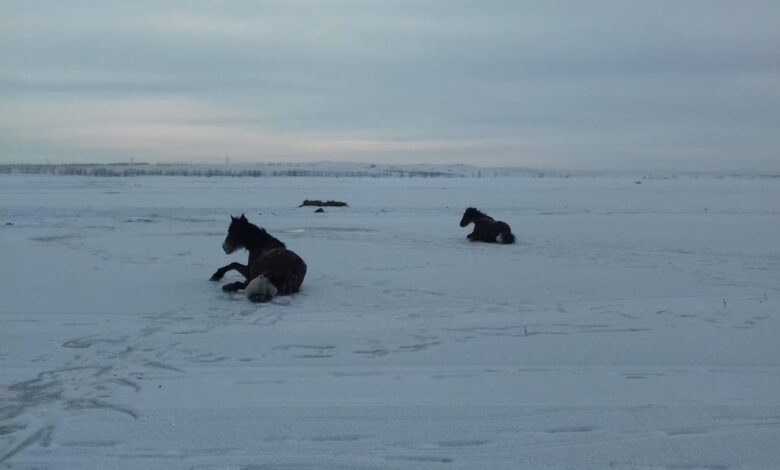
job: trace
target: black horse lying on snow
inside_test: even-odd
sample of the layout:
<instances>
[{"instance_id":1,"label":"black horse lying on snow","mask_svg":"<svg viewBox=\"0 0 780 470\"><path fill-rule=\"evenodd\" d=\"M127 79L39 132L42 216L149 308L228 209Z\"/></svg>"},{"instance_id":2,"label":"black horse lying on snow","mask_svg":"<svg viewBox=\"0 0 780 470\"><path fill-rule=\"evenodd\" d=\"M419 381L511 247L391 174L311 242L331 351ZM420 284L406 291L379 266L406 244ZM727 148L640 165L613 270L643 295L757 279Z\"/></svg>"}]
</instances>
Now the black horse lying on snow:
<instances>
[{"instance_id":1,"label":"black horse lying on snow","mask_svg":"<svg viewBox=\"0 0 780 470\"><path fill-rule=\"evenodd\" d=\"M494 242L506 244L511 244L515 242L515 238L509 225L502 221L497 221L473 207L469 207L465 212L460 223L460 227L465 227L470 223L474 222L474 230L467 237L468 240L473 241Z\"/></svg>"},{"instance_id":2,"label":"black horse lying on snow","mask_svg":"<svg viewBox=\"0 0 780 470\"><path fill-rule=\"evenodd\" d=\"M234 262L220 268L211 276L211 280L218 281L230 270L236 270L247 279L243 282L235 282L222 286L223 291L230 293L244 288L248 299L254 302L269 301L275 294L288 295L298 291L304 279L307 269L305 262L294 252L287 249L284 243L269 234L264 229L252 224L243 214L237 218L232 216L227 236L223 244L223 249L227 255L241 248L247 249L249 253L247 266Z\"/></svg>"}]
</instances>

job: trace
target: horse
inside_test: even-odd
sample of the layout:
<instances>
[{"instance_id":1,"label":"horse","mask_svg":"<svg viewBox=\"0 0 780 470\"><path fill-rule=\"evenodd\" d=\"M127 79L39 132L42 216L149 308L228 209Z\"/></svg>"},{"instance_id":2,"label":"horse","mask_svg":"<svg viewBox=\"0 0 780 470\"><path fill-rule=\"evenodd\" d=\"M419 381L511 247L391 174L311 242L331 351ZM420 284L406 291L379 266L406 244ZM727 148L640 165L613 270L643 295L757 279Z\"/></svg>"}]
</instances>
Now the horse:
<instances>
[{"instance_id":1,"label":"horse","mask_svg":"<svg viewBox=\"0 0 780 470\"><path fill-rule=\"evenodd\" d=\"M288 295L299 291L307 270L307 265L297 254L286 248L285 244L259 227L253 224L243 214L239 217L232 216L227 235L222 245L223 250L228 255L242 248L249 250L248 261L246 265L234 262L219 268L209 279L218 282L229 270L236 270L244 276L247 281L238 281L221 286L224 292L234 292L244 288L247 297L251 302L267 302L275 295Z\"/></svg>"},{"instance_id":2,"label":"horse","mask_svg":"<svg viewBox=\"0 0 780 470\"><path fill-rule=\"evenodd\" d=\"M469 207L464 213L459 227L465 227L470 223L474 222L474 230L466 237L470 241L480 241L494 243L511 244L515 242L515 238L509 225L502 221L497 221L491 217L473 207Z\"/></svg>"}]
</instances>

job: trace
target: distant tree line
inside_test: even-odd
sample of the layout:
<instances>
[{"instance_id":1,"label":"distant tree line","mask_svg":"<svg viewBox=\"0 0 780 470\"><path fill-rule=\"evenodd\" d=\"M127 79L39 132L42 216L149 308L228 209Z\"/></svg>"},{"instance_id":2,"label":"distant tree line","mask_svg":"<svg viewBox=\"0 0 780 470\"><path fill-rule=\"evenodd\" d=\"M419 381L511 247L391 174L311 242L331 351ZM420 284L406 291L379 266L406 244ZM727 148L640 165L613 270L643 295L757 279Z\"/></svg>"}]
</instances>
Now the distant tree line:
<instances>
[{"instance_id":1,"label":"distant tree line","mask_svg":"<svg viewBox=\"0 0 780 470\"><path fill-rule=\"evenodd\" d=\"M173 165L169 164L153 165L142 163L133 165L123 164L0 164L0 174L53 175L111 177L161 176L208 177L323 177L370 178L390 177L413 178L463 178L464 174L439 171L371 168L364 170L294 168L282 168L264 169L216 167L193 165Z\"/></svg>"}]
</instances>

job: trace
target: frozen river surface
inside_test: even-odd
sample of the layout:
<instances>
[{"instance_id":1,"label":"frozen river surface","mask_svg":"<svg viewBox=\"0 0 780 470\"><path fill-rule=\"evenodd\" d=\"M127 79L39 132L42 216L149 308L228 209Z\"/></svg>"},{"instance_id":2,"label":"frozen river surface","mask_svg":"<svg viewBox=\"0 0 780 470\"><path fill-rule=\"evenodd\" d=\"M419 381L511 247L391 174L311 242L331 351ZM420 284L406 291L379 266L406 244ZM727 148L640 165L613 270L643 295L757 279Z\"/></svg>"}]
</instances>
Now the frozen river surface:
<instances>
[{"instance_id":1,"label":"frozen river surface","mask_svg":"<svg viewBox=\"0 0 780 470\"><path fill-rule=\"evenodd\" d=\"M1 176L0 195L0 469L422 469L777 469L780 463L780 180L700 177L637 181L629 177L456 179L282 178L91 178L44 176ZM220 248L231 215L243 213L306 259L309 270L300 294L251 305L242 294L225 294L209 277L218 266L245 258L242 252L227 257ZM470 204L511 224L519 243L507 246L469 243L457 222ZM323 215L297 206L305 198L344 200L348 208L327 208ZM240 279L232 272L223 283Z\"/></svg>"}]
</instances>

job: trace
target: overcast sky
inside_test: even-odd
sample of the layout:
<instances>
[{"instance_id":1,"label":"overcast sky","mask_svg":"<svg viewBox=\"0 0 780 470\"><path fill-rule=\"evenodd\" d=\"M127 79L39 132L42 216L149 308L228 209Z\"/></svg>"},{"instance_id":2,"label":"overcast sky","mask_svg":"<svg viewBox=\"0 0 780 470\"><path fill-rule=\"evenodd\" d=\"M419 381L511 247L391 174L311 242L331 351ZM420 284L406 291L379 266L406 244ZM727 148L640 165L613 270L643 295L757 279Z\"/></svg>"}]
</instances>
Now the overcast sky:
<instances>
[{"instance_id":1,"label":"overcast sky","mask_svg":"<svg viewBox=\"0 0 780 470\"><path fill-rule=\"evenodd\" d=\"M0 163L151 161L155 162L290 161L342 160L393 163L462 163L560 168L746 170L779 170L780 157L780 1L489 1L485 0L333 1L159 1L0 0Z\"/></svg>"}]
</instances>

